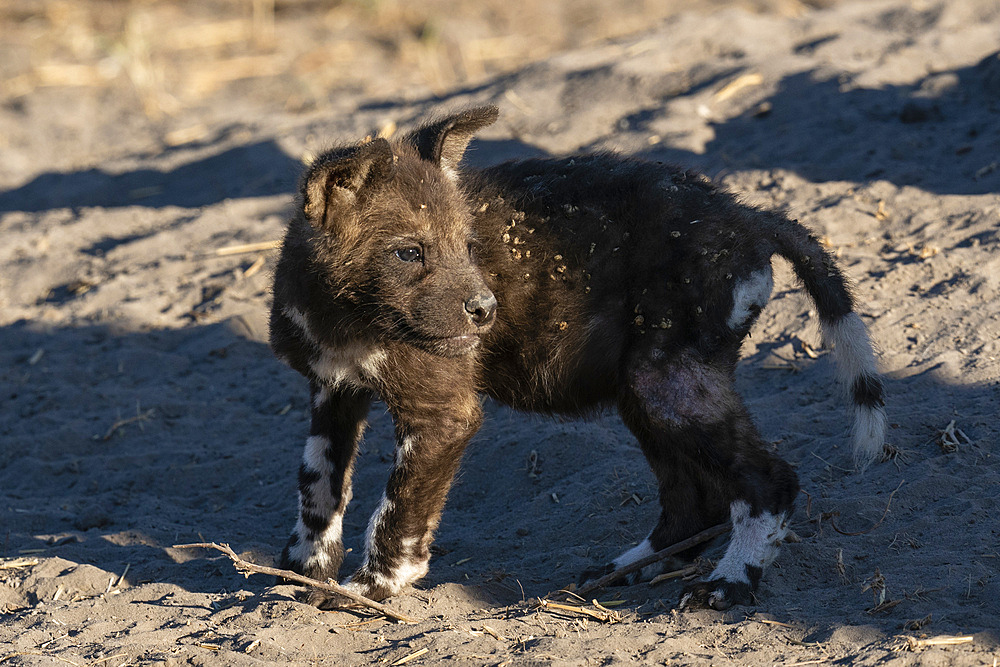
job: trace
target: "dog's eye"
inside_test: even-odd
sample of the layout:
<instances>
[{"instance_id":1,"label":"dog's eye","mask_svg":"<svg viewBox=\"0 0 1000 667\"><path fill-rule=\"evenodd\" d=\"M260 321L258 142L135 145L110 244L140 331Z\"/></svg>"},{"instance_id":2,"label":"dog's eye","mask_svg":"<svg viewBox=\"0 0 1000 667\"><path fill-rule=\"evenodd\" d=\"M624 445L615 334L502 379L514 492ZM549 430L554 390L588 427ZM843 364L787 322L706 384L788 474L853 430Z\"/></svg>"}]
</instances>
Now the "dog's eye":
<instances>
[{"instance_id":1,"label":"dog's eye","mask_svg":"<svg viewBox=\"0 0 1000 667\"><path fill-rule=\"evenodd\" d=\"M420 248L414 247L395 250L395 255L401 260L405 262L417 262L422 260L422 254Z\"/></svg>"}]
</instances>

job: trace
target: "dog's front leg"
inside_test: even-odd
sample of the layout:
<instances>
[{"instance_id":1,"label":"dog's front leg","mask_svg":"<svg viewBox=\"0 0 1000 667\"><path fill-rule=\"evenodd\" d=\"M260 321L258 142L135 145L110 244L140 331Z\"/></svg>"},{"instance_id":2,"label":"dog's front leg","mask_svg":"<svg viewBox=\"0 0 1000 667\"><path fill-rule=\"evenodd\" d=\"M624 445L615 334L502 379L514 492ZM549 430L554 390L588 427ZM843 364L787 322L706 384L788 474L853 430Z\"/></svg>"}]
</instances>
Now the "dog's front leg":
<instances>
[{"instance_id":1,"label":"dog's front leg","mask_svg":"<svg viewBox=\"0 0 1000 667\"><path fill-rule=\"evenodd\" d=\"M281 567L321 580L337 576L344 554L342 544L342 520L351 496L351 476L357 449L366 425L366 418L372 398L371 392L363 389L331 387L314 383L311 387L311 426L299 472L299 516L295 528L281 556Z\"/></svg>"},{"instance_id":2,"label":"dog's front leg","mask_svg":"<svg viewBox=\"0 0 1000 667\"><path fill-rule=\"evenodd\" d=\"M383 599L398 592L427 573L430 556L429 548L442 511L446 496L466 445L481 424L482 418L478 396L471 390L466 392L450 388L444 395L439 391L432 397L385 397L396 424L396 444L394 465L383 497L368 526L364 563L351 577L347 586L372 599Z\"/></svg>"}]
</instances>

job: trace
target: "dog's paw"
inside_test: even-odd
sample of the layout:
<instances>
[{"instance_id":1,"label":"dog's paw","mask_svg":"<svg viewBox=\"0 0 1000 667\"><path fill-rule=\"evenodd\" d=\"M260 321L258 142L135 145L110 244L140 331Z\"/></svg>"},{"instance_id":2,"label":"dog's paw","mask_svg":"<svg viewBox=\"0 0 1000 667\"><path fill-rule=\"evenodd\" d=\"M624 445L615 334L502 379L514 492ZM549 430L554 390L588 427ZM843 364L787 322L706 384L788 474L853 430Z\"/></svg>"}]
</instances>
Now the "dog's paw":
<instances>
[{"instance_id":1,"label":"dog's paw","mask_svg":"<svg viewBox=\"0 0 1000 667\"><path fill-rule=\"evenodd\" d=\"M296 599L301 602L308 604L322 610L329 611L348 608L358 605L348 598L333 592L310 588L300 592L296 595Z\"/></svg>"},{"instance_id":2,"label":"dog's paw","mask_svg":"<svg viewBox=\"0 0 1000 667\"><path fill-rule=\"evenodd\" d=\"M723 579L695 582L685 587L682 593L679 604L681 609L696 608L708 608L723 611L736 604L747 605L755 602L755 596L750 584L745 582L733 582Z\"/></svg>"}]
</instances>

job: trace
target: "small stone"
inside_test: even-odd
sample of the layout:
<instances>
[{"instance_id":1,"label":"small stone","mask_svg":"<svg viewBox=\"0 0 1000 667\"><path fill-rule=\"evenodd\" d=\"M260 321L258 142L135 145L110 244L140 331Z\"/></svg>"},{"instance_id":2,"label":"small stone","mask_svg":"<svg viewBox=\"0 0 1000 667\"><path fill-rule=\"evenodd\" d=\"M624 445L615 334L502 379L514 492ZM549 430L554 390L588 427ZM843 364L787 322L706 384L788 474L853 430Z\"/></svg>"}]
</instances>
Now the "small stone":
<instances>
[{"instance_id":1,"label":"small stone","mask_svg":"<svg viewBox=\"0 0 1000 667\"><path fill-rule=\"evenodd\" d=\"M637 326L642 326L644 323L644 318L642 315L638 315L634 320L634 324Z\"/></svg>"},{"instance_id":2,"label":"small stone","mask_svg":"<svg viewBox=\"0 0 1000 667\"><path fill-rule=\"evenodd\" d=\"M676 231L671 231L670 235L674 238L678 238L681 236L681 232L674 230Z\"/></svg>"}]
</instances>

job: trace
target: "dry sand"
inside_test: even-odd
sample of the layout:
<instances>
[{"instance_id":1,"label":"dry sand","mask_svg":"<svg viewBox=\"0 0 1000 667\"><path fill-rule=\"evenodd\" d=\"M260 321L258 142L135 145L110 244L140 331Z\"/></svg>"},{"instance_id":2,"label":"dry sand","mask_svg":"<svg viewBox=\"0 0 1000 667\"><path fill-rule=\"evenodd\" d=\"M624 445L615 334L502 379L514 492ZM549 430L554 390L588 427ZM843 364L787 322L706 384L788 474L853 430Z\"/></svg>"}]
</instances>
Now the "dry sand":
<instances>
[{"instance_id":1,"label":"dry sand","mask_svg":"<svg viewBox=\"0 0 1000 667\"><path fill-rule=\"evenodd\" d=\"M275 67L273 75L238 81L237 51L221 69L194 70L200 53L178 47L172 61L150 57L141 40L170 36L162 3L147 4L143 21L124 21L121 51L97 51L65 16L87 3L13 3L0 13L0 361L0 664L6 665L388 665L709 665L996 665L1000 650L1000 462L996 453L1000 366L1000 6L994 1L872 0L809 7L792 1L696 12L663 5L626 15L589 2L590 19L615 24L606 34L561 31L545 49L491 39L488 30L456 9L445 29L465 29L500 54L493 60L452 51L447 36L433 43L361 33L354 48L381 56L335 64L344 42L324 35L354 25L301 3L223 44L222 49L254 36L302 47L285 62L276 46L245 68ZM469 449L442 521L428 577L388 604L421 622L401 625L360 612L318 612L266 577L242 578L218 552L174 550L174 543L220 540L259 563L272 564L295 520L295 473L308 426L306 383L274 359L265 344L271 250L218 256L216 248L279 238L303 158L332 142L482 101L500 104L503 118L471 146L470 163L485 164L516 156L613 149L701 168L755 203L786 209L823 236L856 282L863 315L883 349L895 459L853 473L845 437L849 418L808 301L779 262L776 292L746 347L738 382L766 437L799 471L804 492L792 525L800 537L765 575L757 605L726 611L676 612L679 581L607 589L597 598L620 614L615 623L537 608L537 600L642 539L657 514L654 482L630 434L611 416L588 422L548 420L487 405L488 421ZM366 520L381 493L393 449L389 417L377 406L359 463L354 502L345 522L349 567L357 564ZM909 645L903 638L970 637L954 647ZM537 30L565 25L566 5L556 4ZM40 47L64 64L54 69L37 60ZM42 40L55 25L62 41Z\"/></svg>"}]
</instances>

